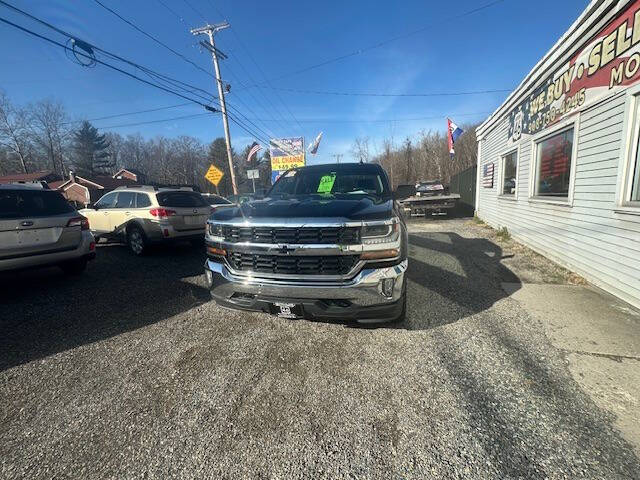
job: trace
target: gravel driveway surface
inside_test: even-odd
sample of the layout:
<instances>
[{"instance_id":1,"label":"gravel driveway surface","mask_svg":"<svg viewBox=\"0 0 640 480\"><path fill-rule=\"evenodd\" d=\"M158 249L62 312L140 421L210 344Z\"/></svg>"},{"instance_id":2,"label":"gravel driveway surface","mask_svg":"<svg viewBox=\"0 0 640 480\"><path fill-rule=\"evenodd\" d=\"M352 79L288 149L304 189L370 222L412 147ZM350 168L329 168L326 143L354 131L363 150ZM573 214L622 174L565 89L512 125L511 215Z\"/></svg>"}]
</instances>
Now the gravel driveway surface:
<instances>
[{"instance_id":1,"label":"gravel driveway surface","mask_svg":"<svg viewBox=\"0 0 640 480\"><path fill-rule=\"evenodd\" d=\"M394 328L359 328L352 325L294 321L221 309L211 302L201 279L203 254L186 246L159 249L145 258L135 258L119 245L99 248L98 258L81 277L65 277L55 269L0 277L0 478L344 478L417 479L438 478L631 479L640 477L640 461L612 426L612 419L597 407L570 377L563 355L551 346L538 324L499 287L501 282L517 283L520 279L501 263L500 245L474 235L463 221L443 221L431 230L411 234L408 319Z\"/></svg>"}]
</instances>

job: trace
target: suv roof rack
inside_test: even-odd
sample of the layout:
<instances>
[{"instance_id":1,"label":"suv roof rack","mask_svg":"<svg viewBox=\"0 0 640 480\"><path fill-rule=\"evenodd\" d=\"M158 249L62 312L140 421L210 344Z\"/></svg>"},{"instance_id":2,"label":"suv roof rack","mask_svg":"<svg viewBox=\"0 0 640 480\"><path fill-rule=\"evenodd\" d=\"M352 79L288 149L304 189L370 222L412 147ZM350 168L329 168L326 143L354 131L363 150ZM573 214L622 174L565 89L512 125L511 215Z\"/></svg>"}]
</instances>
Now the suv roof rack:
<instances>
[{"instance_id":1,"label":"suv roof rack","mask_svg":"<svg viewBox=\"0 0 640 480\"><path fill-rule=\"evenodd\" d=\"M37 181L15 181L4 184L0 184L0 187L6 187L4 188L14 187L12 188L19 187L25 188L44 189L49 190L50 188L46 181L41 181L35 180Z\"/></svg>"},{"instance_id":2,"label":"suv roof rack","mask_svg":"<svg viewBox=\"0 0 640 480\"><path fill-rule=\"evenodd\" d=\"M113 190L138 189L148 191L173 190L195 191L199 192L199 188L195 186L191 186L174 184L156 184L152 185L126 185L120 186Z\"/></svg>"}]
</instances>

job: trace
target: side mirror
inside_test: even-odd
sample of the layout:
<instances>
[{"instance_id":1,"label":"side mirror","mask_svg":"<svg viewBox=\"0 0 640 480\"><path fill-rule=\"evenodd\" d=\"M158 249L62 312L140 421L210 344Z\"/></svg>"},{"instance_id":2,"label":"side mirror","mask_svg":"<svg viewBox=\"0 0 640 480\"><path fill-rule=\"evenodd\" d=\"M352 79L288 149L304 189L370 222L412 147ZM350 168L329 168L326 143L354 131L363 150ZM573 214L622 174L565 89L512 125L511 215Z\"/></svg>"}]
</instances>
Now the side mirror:
<instances>
[{"instance_id":1,"label":"side mirror","mask_svg":"<svg viewBox=\"0 0 640 480\"><path fill-rule=\"evenodd\" d=\"M415 195L416 189L414 185L399 185L395 191L393 192L393 196L394 200L402 200L410 197Z\"/></svg>"}]
</instances>

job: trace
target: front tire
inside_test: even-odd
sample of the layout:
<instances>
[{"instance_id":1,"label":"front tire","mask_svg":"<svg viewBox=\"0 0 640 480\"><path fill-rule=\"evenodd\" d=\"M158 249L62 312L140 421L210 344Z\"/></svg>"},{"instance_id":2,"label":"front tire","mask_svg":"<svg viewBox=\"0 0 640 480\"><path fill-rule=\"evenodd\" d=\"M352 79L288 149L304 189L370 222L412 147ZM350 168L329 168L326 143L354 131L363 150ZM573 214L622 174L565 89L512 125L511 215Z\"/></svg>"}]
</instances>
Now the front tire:
<instances>
[{"instance_id":1,"label":"front tire","mask_svg":"<svg viewBox=\"0 0 640 480\"><path fill-rule=\"evenodd\" d=\"M141 256L145 254L147 249L147 244L145 235L141 228L136 226L133 226L128 229L127 234L127 244L132 253L137 256Z\"/></svg>"}]
</instances>

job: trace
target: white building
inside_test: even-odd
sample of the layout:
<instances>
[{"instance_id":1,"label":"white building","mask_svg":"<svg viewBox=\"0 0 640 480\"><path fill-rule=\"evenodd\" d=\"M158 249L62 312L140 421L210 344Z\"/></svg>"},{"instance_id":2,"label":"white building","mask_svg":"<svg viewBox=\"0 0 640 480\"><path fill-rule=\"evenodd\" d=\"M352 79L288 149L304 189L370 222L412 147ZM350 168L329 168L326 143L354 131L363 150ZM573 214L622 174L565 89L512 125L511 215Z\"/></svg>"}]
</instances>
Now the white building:
<instances>
[{"instance_id":1,"label":"white building","mask_svg":"<svg viewBox=\"0 0 640 480\"><path fill-rule=\"evenodd\" d=\"M476 131L478 142L477 216L494 227L506 227L517 240L585 277L589 281L640 308L640 156L639 141L640 119L640 0L593 0L576 21L503 103Z\"/></svg>"}]
</instances>

